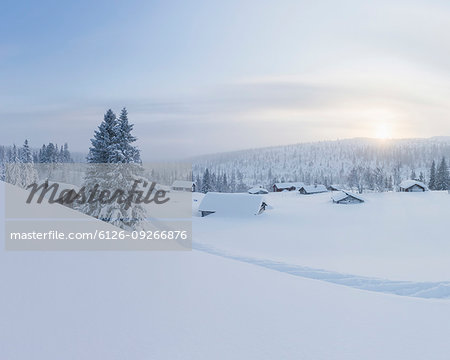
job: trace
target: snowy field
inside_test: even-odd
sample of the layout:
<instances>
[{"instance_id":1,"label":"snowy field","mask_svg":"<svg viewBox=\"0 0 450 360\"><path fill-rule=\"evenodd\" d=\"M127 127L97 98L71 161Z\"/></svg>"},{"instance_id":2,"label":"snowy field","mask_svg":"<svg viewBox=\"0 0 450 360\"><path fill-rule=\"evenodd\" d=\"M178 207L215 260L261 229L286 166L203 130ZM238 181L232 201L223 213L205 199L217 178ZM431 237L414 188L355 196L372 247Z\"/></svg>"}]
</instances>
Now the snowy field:
<instances>
[{"instance_id":1,"label":"snowy field","mask_svg":"<svg viewBox=\"0 0 450 360\"><path fill-rule=\"evenodd\" d=\"M194 240L197 247L207 251L169 252L0 252L0 359L16 360L103 359L307 359L315 360L344 359L449 359L450 299L427 299L367 291L300 276L248 263L244 259L276 260L333 271L344 271L359 275L402 279L443 281L448 279L445 264L432 264L448 254L441 222L448 210L446 194L402 194L366 195L366 204L349 206L331 205L328 193L311 197L297 197L293 194L271 194L266 198L273 208L253 218L223 219L215 215L194 219ZM70 210L54 204L47 212L48 217L57 217ZM431 208L441 208L442 217L427 217ZM397 235L396 240L383 239L391 233ZM243 259L238 260L226 258L231 253ZM106 224L98 222L98 229L109 228ZM427 232L421 236L412 236L418 230ZM371 220L362 222L366 215L374 216ZM416 216L413 221L406 220L412 213ZM424 221L421 228L416 222L419 218ZM221 256L211 254L213 247ZM332 239L322 237L334 233Z\"/></svg>"},{"instance_id":2,"label":"snowy field","mask_svg":"<svg viewBox=\"0 0 450 360\"><path fill-rule=\"evenodd\" d=\"M332 204L331 193L308 195L302 195L291 193L271 193L264 196L266 201L272 208L258 216L224 218L214 214L204 218L199 217L194 209L194 240L198 245L224 254L280 262L284 264L298 265L341 273L397 280L442 282L450 280L450 263L447 258L450 253L449 233L450 195L446 192L406 193L377 193L363 194L366 203L347 205ZM194 208L201 200L202 194L194 194Z\"/></svg>"}]
</instances>

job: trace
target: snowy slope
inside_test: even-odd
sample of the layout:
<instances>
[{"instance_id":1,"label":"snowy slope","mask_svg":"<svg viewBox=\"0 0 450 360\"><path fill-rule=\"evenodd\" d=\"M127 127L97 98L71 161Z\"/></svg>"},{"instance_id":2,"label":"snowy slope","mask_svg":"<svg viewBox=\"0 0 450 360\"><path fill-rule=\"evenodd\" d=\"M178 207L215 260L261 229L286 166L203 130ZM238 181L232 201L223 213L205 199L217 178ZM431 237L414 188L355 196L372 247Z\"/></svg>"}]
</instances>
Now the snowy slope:
<instances>
[{"instance_id":1,"label":"snowy slope","mask_svg":"<svg viewBox=\"0 0 450 360\"><path fill-rule=\"evenodd\" d=\"M39 359L45 360L74 359L256 359L447 359L450 348L448 337L450 326L445 319L450 317L450 302L382 295L299 278L193 251L188 253L0 253L0 282L2 290L0 301L0 337L2 345L0 355L2 359L18 360Z\"/></svg>"},{"instance_id":2,"label":"snowy slope","mask_svg":"<svg viewBox=\"0 0 450 360\"><path fill-rule=\"evenodd\" d=\"M279 261L284 264L297 265L341 273L397 280L422 281L450 281L450 263L447 258L450 251L448 216L450 209L450 195L445 192L428 192L424 193L378 193L364 194L365 203L350 205L332 204L331 193L304 196L293 193L271 193L265 196L266 202L274 208L259 216L236 219L232 222L222 218L194 218L194 241L198 244L226 254L250 257L261 260Z\"/></svg>"},{"instance_id":3,"label":"snowy slope","mask_svg":"<svg viewBox=\"0 0 450 360\"><path fill-rule=\"evenodd\" d=\"M0 359L16 360L125 359L137 360L158 359L346 359L447 359L450 351L449 335L450 300L427 300L368 292L299 277L197 251L187 252L8 252L1 250L0 255ZM51 219L61 209L56 204L46 215ZM254 219L273 216L268 212ZM279 206L274 200L273 215ZM99 229L107 226L99 221ZM235 228L243 224L232 223Z\"/></svg>"}]
</instances>

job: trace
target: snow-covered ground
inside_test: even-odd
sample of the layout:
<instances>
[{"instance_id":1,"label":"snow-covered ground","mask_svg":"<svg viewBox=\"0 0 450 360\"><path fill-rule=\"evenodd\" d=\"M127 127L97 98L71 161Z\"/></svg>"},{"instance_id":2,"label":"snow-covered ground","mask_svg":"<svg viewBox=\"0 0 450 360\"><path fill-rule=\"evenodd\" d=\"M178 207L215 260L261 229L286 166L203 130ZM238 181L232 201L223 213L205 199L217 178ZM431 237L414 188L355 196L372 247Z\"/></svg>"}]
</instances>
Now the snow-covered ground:
<instances>
[{"instance_id":1,"label":"snow-covered ground","mask_svg":"<svg viewBox=\"0 0 450 360\"><path fill-rule=\"evenodd\" d=\"M294 261L308 260L314 266L324 265L324 269L339 270L332 261L334 255L343 257L346 251L339 249L338 238L344 248L369 257L371 249L358 245L358 238L350 233L326 240L312 234L313 224L305 225L308 220L317 224L319 236L336 228L337 219L330 222L330 215L340 218L345 232L354 226L370 240L375 227L371 220L356 226L364 217L360 212L390 219L396 212L378 214L384 195L397 208L406 201L398 194L372 195L364 205L342 206L329 204L326 196L311 198L296 198L290 194L277 196L268 197L273 208L262 215L246 219L228 219L228 224L215 215L194 219L194 240L199 247L220 249L220 256L197 250L182 252L25 252L0 251L0 359L16 360L91 359L313 359L447 359L450 352L449 332L450 301L445 299L423 299L362 290L315 280L223 257L225 251L262 259L277 258ZM432 251L425 245L440 246L445 257L444 239L440 242L432 237L433 233L425 236L421 248L435 259L439 257L438 250ZM400 246L408 241L402 237L392 251L406 264L408 249L400 250ZM56 204L46 211L49 219L68 210ZM270 235L276 233L277 226L283 235L292 235L293 241L280 237L274 238L275 246L269 244ZM382 259L382 245L372 246L375 262ZM406 205L428 204L423 198L407 198ZM362 273L371 269L357 262L351 269ZM421 194L437 201L446 201L438 194ZM416 258L420 259L418 237L411 240L416 248ZM405 214L400 213L400 224L406 224L405 216L411 209L405 209ZM420 273L416 268L411 278L415 280ZM319 262L321 245L325 261ZM292 229L303 229L296 238ZM296 205L310 204L309 211ZM257 236L270 232L258 243ZM98 229L109 226L98 221ZM288 216L297 221L289 226ZM430 220L433 226L440 226L437 220ZM279 248L279 252L269 256L271 250ZM389 250L387 239L380 242ZM411 234L413 230L404 230L405 235ZM317 208L323 214L313 214ZM299 214L291 214L295 207ZM299 257L305 251L309 256ZM0 209L0 225L3 216Z\"/></svg>"},{"instance_id":2,"label":"snow-covered ground","mask_svg":"<svg viewBox=\"0 0 450 360\"><path fill-rule=\"evenodd\" d=\"M194 217L194 243L223 254L280 262L284 264L297 265L341 273L394 280L425 281L441 282L450 280L450 263L448 259L450 252L449 232L450 195L446 192L406 193L376 193L364 194L365 203L346 205L333 204L330 199L331 193L308 195L292 193L271 193L265 196L266 202L273 208L258 216L229 218L222 218L215 214L204 218ZM194 208L201 200L201 194L194 194Z\"/></svg>"}]
</instances>

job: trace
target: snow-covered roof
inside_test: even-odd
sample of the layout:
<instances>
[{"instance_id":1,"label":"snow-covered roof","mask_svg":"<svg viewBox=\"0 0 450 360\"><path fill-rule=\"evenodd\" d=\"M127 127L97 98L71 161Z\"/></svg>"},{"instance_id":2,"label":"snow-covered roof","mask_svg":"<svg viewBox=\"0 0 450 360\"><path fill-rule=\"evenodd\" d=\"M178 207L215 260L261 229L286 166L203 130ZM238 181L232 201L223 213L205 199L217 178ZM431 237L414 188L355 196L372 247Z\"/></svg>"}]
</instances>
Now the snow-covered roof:
<instances>
[{"instance_id":1,"label":"snow-covered roof","mask_svg":"<svg viewBox=\"0 0 450 360\"><path fill-rule=\"evenodd\" d=\"M407 189L415 185L417 185L425 189L427 189L427 186L422 182L415 180L404 180L399 184L400 188Z\"/></svg>"},{"instance_id":2,"label":"snow-covered roof","mask_svg":"<svg viewBox=\"0 0 450 360\"><path fill-rule=\"evenodd\" d=\"M337 202L341 201L349 196L359 200L361 201L365 201L362 198L355 194L346 192L344 191L341 191L333 193L332 198L333 201Z\"/></svg>"},{"instance_id":3,"label":"snow-covered roof","mask_svg":"<svg viewBox=\"0 0 450 360\"><path fill-rule=\"evenodd\" d=\"M326 187L323 185L305 185L300 188L299 189L299 190L304 189L306 193L311 194L315 193L326 192L328 191Z\"/></svg>"},{"instance_id":4,"label":"snow-covered roof","mask_svg":"<svg viewBox=\"0 0 450 360\"><path fill-rule=\"evenodd\" d=\"M333 201L338 202L348 197L348 194L342 191L334 193L333 192L332 199Z\"/></svg>"},{"instance_id":5,"label":"snow-covered roof","mask_svg":"<svg viewBox=\"0 0 450 360\"><path fill-rule=\"evenodd\" d=\"M250 194L268 194L268 191L265 189L261 187L254 187L248 190L249 195Z\"/></svg>"},{"instance_id":6,"label":"snow-covered roof","mask_svg":"<svg viewBox=\"0 0 450 360\"><path fill-rule=\"evenodd\" d=\"M328 188L332 189L341 190L341 186L336 184L333 184L328 186L330 187Z\"/></svg>"},{"instance_id":7,"label":"snow-covered roof","mask_svg":"<svg viewBox=\"0 0 450 360\"><path fill-rule=\"evenodd\" d=\"M297 189L301 188L305 184L301 182L283 182L281 183L275 183L274 185L279 189L287 189L293 187L294 187Z\"/></svg>"},{"instance_id":8,"label":"snow-covered roof","mask_svg":"<svg viewBox=\"0 0 450 360\"><path fill-rule=\"evenodd\" d=\"M191 181L179 180L175 180L172 185L172 187L183 188L192 188L193 185L195 185L195 183Z\"/></svg>"},{"instance_id":9,"label":"snow-covered roof","mask_svg":"<svg viewBox=\"0 0 450 360\"><path fill-rule=\"evenodd\" d=\"M246 216L259 214L263 201L263 197L259 195L242 194L242 193L237 194L208 192L204 197L198 209L201 211L214 212L221 216Z\"/></svg>"}]
</instances>

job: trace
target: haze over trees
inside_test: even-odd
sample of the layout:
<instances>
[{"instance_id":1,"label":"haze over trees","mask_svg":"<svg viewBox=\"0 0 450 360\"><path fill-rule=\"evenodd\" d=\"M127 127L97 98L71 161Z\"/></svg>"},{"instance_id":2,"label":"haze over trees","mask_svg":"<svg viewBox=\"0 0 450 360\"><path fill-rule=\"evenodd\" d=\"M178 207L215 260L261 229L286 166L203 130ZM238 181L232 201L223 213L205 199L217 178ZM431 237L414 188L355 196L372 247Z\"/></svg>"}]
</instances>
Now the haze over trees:
<instances>
[{"instance_id":1,"label":"haze over trees","mask_svg":"<svg viewBox=\"0 0 450 360\"><path fill-rule=\"evenodd\" d=\"M447 190L449 185L448 174L448 163L446 159L450 159L450 138L433 138L427 139L392 140L356 139L299 144L210 155L193 158L193 178L197 184L197 188L204 192L209 187L212 191L241 192L255 185L262 185L268 189L276 182L299 181L308 185L321 184L328 185L335 184L358 192L377 191L395 191L403 180L414 179L429 184L431 190ZM203 184L206 169L208 168L207 185ZM228 180L224 186L224 177Z\"/></svg>"},{"instance_id":2,"label":"haze over trees","mask_svg":"<svg viewBox=\"0 0 450 360\"><path fill-rule=\"evenodd\" d=\"M192 159L192 179L197 185L197 191L242 192L255 185L261 185L269 189L275 182L300 181L309 184L339 185L357 192L378 191L396 191L402 180L415 179L424 183L432 190L448 190L450 183L449 169L450 149L450 138L440 137L427 139L389 140L382 141L371 139L354 139L311 143L256 149L197 157ZM140 152L134 145L136 138L132 135L133 125L129 123L127 110L123 109L118 119L112 111L106 112L104 120L94 135L92 146L87 161L101 163L140 163ZM45 164L74 162L67 143L59 146L51 142L43 145L38 149L32 148L26 140L22 146L0 146L0 179L5 179L5 163L40 163ZM27 173L31 173L31 166L27 166ZM171 181L176 180L176 176L171 176ZM20 180L19 184L29 180Z\"/></svg>"}]
</instances>

